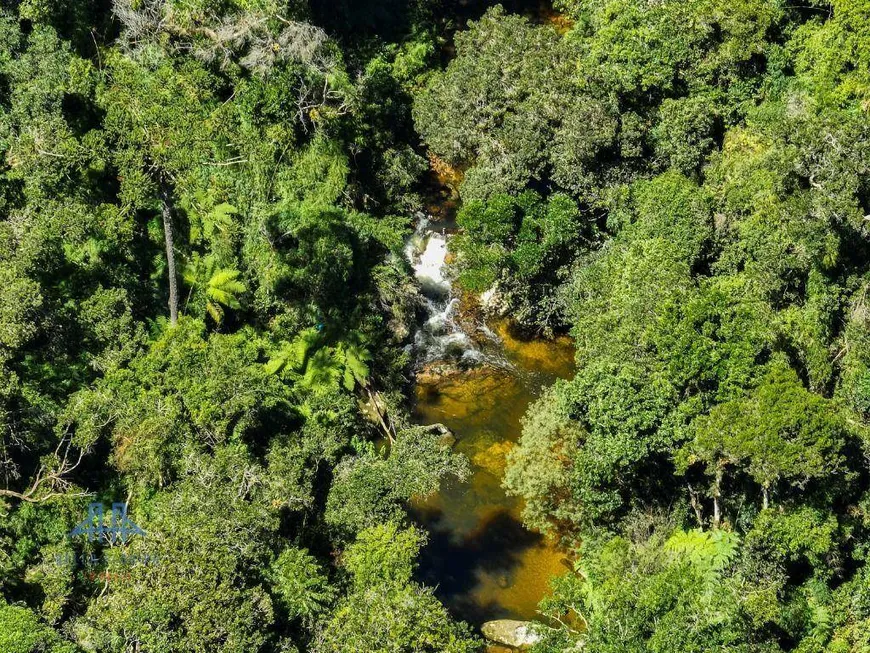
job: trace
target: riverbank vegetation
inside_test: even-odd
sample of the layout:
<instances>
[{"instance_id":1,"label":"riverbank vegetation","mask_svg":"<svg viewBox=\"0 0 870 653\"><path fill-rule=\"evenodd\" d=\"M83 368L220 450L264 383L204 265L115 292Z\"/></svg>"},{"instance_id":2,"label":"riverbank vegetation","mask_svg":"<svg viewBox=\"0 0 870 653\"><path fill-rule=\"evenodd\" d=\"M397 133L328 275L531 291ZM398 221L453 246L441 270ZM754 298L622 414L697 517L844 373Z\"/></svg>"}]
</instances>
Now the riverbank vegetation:
<instances>
[{"instance_id":1,"label":"riverbank vegetation","mask_svg":"<svg viewBox=\"0 0 870 653\"><path fill-rule=\"evenodd\" d=\"M402 505L413 495L431 493L445 475L465 475L465 463L430 431L410 428L405 397L410 362L405 347L420 299L401 253L424 160L409 144L410 114L404 91L431 52L425 37L404 47L367 32L361 43L343 44L340 24L316 22L324 8L280 2L113 2L8 2L0 15L0 212L0 363L2 370L0 533L0 648L6 653L41 651L310 651L385 650L468 651L478 644L466 626L455 624L431 593L411 577L422 534L409 528ZM120 544L65 536L87 515L89 502L129 504L129 517L146 533L120 549L138 564L116 557ZM378 438L395 440L388 456L378 452ZM347 7L338 14L357 28L354 12Z\"/></svg>"},{"instance_id":2,"label":"riverbank vegetation","mask_svg":"<svg viewBox=\"0 0 870 653\"><path fill-rule=\"evenodd\" d=\"M471 652L483 643L413 572L426 535L408 519L407 501L467 477L468 464L436 430L414 427L409 415L413 332L423 301L401 250L427 190L430 165L452 172L462 201L453 245L458 282L531 334L570 333L576 344L577 376L548 388L529 411L503 483L525 502L525 524L556 537L576 562L543 603L538 651L870 651L870 232L870 4L862 0L810 0L800 5L774 0L559 0L556 14L517 2L254 0L13 0L0 13L0 652ZM144 535L127 542L67 536L94 502L125 503Z\"/></svg>"}]
</instances>

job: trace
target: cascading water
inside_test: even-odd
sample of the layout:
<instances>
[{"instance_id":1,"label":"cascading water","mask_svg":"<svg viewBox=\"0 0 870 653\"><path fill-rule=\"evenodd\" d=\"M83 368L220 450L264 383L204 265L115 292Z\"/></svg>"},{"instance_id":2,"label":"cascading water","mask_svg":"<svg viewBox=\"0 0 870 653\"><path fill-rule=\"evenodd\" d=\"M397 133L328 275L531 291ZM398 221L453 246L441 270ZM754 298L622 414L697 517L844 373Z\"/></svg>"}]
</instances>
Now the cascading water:
<instances>
[{"instance_id":1,"label":"cascading water","mask_svg":"<svg viewBox=\"0 0 870 653\"><path fill-rule=\"evenodd\" d=\"M462 328L455 318L459 300L454 294L451 282L445 274L449 235L443 230L436 230L426 216L418 214L416 230L406 245L406 255L411 263L425 299L427 317L416 333L414 345L419 363L424 365L438 361L446 361L470 366L481 362L485 357L474 341Z\"/></svg>"},{"instance_id":2,"label":"cascading water","mask_svg":"<svg viewBox=\"0 0 870 653\"><path fill-rule=\"evenodd\" d=\"M493 322L498 334L481 321L462 311L452 285L448 256L449 230L442 229L443 224L418 214L416 230L404 249L425 298L425 315L415 335L414 347L418 369L414 422L421 425L442 424L456 435L455 450L468 458L473 473L467 483L444 482L436 495L413 502L413 514L429 532L430 542L421 555L420 578L435 588L456 617L479 624L492 619L528 619L535 616L538 601L545 595L549 578L564 572L561 551L540 536L526 531L522 525L520 500L506 496L501 485L506 453L519 436L521 417L538 392L559 377L570 377L574 352L563 342L522 342L511 336L502 323ZM455 369L475 369L473 374L452 374Z\"/></svg>"}]
</instances>

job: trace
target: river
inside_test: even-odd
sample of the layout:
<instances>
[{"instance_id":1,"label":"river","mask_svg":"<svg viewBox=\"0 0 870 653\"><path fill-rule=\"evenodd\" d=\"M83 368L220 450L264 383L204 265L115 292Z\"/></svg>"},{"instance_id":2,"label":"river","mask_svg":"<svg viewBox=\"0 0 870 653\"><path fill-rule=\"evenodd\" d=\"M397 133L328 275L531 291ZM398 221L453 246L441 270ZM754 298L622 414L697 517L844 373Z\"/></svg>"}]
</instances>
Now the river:
<instances>
[{"instance_id":1,"label":"river","mask_svg":"<svg viewBox=\"0 0 870 653\"><path fill-rule=\"evenodd\" d=\"M444 482L439 493L414 505L415 518L429 531L429 542L421 554L420 580L433 587L454 615L477 626L493 618L530 619L536 615L536 606L548 590L549 579L567 571L562 555L551 542L521 526L521 500L507 496L501 486L506 455L520 435L522 415L541 390L558 379L573 375L573 349L569 339L524 341L512 335L507 322L469 324L469 319L458 319L459 299L454 293L447 259L450 225L418 217L418 230L406 249L427 300L427 317L418 331L415 344L418 366L430 370L463 368L462 372L421 374L416 389L415 421L420 424L442 423L451 429L457 438L456 450L469 458L473 473L468 482Z\"/></svg>"}]
</instances>

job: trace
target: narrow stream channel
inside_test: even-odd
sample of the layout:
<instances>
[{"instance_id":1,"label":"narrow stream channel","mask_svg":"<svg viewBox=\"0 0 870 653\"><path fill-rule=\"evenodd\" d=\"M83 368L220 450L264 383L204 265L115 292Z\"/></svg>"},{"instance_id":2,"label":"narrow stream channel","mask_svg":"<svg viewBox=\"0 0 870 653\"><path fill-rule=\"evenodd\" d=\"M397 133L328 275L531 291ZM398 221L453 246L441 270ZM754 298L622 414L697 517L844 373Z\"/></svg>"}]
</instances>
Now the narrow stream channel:
<instances>
[{"instance_id":1,"label":"narrow stream channel","mask_svg":"<svg viewBox=\"0 0 870 653\"><path fill-rule=\"evenodd\" d=\"M455 318L458 301L453 292L446 260L448 235L439 224L422 219L407 251L427 299L428 318L418 332L415 348L419 366L437 367L441 361L466 369L456 374L422 374L416 390L415 420L420 424L443 423L456 434L456 449L470 459L473 475L466 483L446 482L438 494L413 506L418 520L430 531L429 543L422 554L420 578L433 588L455 615L479 627L485 621L502 618L527 619L535 617L537 604L547 591L549 579L566 571L562 555L550 542L521 526L521 501L507 496L501 486L506 455L520 436L522 415L542 389L560 377L567 378L573 373L573 351L568 337L551 341L522 341L512 336L506 323L478 324L470 334L468 324Z\"/></svg>"}]
</instances>

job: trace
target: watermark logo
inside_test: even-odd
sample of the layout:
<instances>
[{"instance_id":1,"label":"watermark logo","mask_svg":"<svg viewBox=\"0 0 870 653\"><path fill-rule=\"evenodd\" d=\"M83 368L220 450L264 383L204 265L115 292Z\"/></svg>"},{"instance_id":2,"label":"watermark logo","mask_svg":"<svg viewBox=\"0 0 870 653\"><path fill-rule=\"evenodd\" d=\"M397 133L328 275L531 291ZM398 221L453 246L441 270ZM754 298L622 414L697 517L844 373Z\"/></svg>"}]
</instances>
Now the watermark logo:
<instances>
[{"instance_id":1,"label":"watermark logo","mask_svg":"<svg viewBox=\"0 0 870 653\"><path fill-rule=\"evenodd\" d=\"M72 570L84 580L104 582L105 584L126 581L133 581L138 578L136 569L155 566L163 563L162 556L155 553L143 552L129 552L126 546L115 546L119 544L124 545L135 535L146 536L146 532L128 517L126 503L112 503L110 510L101 502L89 503L87 517L75 526L69 533L70 539L83 535L87 541L111 545L105 552L99 544L94 551L79 553L71 550L55 554L54 559L57 566Z\"/></svg>"},{"instance_id":2,"label":"watermark logo","mask_svg":"<svg viewBox=\"0 0 870 653\"><path fill-rule=\"evenodd\" d=\"M97 542L105 539L111 544L125 544L134 535L146 536L145 531L127 517L127 503L112 503L110 517L107 524L105 505L99 502L94 502L88 505L88 517L74 527L70 533L71 537L85 535L89 541Z\"/></svg>"}]
</instances>

